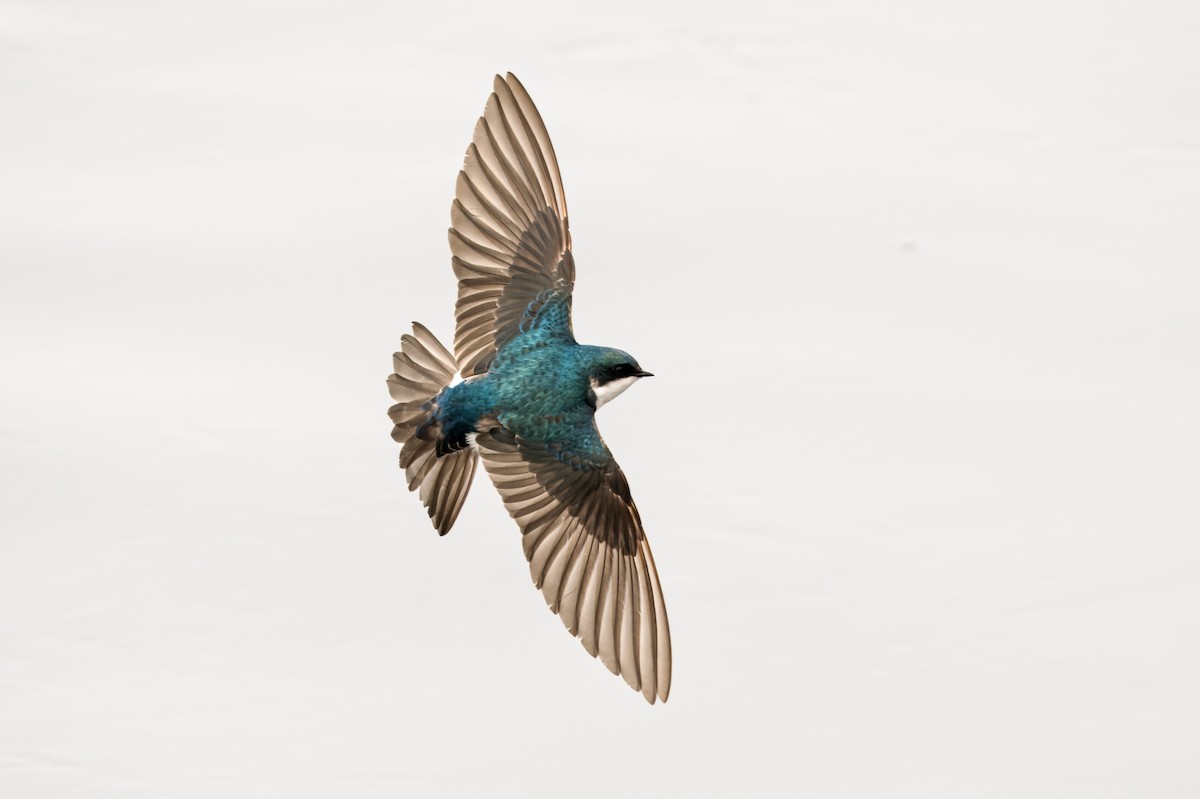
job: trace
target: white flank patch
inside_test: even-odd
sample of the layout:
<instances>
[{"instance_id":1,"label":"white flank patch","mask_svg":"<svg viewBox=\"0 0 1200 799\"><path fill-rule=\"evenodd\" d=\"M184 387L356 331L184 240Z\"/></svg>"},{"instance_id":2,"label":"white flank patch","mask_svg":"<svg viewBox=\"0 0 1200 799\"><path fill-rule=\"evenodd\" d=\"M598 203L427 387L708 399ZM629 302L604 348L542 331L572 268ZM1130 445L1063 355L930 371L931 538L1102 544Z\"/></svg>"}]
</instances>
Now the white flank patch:
<instances>
[{"instance_id":1,"label":"white flank patch","mask_svg":"<svg viewBox=\"0 0 1200 799\"><path fill-rule=\"evenodd\" d=\"M611 381L602 385L597 385L593 379L592 384L592 389L596 399L595 406L597 410L623 392L630 386L639 379L639 376L628 376Z\"/></svg>"}]
</instances>

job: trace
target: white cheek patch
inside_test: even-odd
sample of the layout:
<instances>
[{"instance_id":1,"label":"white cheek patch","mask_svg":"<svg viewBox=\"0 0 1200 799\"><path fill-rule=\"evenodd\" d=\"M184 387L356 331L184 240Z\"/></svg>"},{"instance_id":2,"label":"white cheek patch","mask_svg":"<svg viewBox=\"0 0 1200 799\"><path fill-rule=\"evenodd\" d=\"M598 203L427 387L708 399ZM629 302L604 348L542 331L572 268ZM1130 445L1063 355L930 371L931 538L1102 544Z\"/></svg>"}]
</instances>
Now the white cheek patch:
<instances>
[{"instance_id":1,"label":"white cheek patch","mask_svg":"<svg viewBox=\"0 0 1200 799\"><path fill-rule=\"evenodd\" d=\"M597 410L623 392L630 386L640 378L635 375L617 379L601 385L598 385L593 381L592 389L596 399L595 405Z\"/></svg>"}]
</instances>

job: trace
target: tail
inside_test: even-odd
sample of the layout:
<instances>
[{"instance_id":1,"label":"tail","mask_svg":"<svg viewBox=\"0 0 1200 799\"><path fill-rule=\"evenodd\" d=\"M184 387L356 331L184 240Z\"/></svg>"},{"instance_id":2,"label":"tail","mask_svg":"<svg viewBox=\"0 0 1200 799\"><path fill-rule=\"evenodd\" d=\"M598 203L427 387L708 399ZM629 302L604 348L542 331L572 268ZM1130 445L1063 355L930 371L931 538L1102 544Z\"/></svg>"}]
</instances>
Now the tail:
<instances>
[{"instance_id":1,"label":"tail","mask_svg":"<svg viewBox=\"0 0 1200 799\"><path fill-rule=\"evenodd\" d=\"M409 490L417 490L439 534L444 535L451 529L465 500L479 459L474 448L465 448L439 455L440 425L432 422L436 407L434 400L454 378L456 367L453 356L423 325L413 322L413 333L402 335L401 352L394 354L394 373L387 380L391 397L399 403L388 409L394 425L392 438L403 445L399 459L400 467L406 470Z\"/></svg>"}]
</instances>

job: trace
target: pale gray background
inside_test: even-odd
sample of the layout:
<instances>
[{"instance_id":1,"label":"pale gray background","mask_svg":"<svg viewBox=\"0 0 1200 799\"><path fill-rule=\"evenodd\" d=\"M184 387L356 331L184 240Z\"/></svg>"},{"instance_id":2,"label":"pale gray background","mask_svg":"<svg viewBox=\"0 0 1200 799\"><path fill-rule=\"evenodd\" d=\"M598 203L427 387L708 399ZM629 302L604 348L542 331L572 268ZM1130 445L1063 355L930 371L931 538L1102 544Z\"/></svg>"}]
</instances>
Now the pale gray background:
<instances>
[{"instance_id":1,"label":"pale gray background","mask_svg":"<svg viewBox=\"0 0 1200 799\"><path fill-rule=\"evenodd\" d=\"M0 512L0 793L5 799L401 796L1195 797L1200 794L1200 312L1200 7L1192 2L660 4L236 2L119 2L0 2ZM412 318L450 339L454 291L445 236L454 177L496 70L520 75L545 115L565 174L578 264L576 328L581 340L629 348L656 374L601 412L601 427L629 477L650 533L671 610L677 668L671 702L652 709L570 640L530 583L515 527L482 474L453 534L439 540L396 469L383 377Z\"/></svg>"}]
</instances>

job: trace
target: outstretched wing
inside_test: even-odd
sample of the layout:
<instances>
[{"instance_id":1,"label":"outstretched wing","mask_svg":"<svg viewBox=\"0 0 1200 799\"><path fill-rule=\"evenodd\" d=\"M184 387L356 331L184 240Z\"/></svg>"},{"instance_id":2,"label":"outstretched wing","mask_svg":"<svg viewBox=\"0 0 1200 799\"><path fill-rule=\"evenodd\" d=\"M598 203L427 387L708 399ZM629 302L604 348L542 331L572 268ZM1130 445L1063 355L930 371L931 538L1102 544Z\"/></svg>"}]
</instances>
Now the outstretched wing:
<instances>
[{"instance_id":1,"label":"outstretched wing","mask_svg":"<svg viewBox=\"0 0 1200 799\"><path fill-rule=\"evenodd\" d=\"M543 292L556 291L568 300L574 280L565 197L552 144L536 107L516 77L509 73L506 78L495 77L494 90L476 127L457 181L449 234L454 272L459 281L454 348L459 369L465 377L486 371L496 352L516 335L527 309ZM569 312L563 315L564 335L571 335Z\"/></svg>"},{"instance_id":2,"label":"outstretched wing","mask_svg":"<svg viewBox=\"0 0 1200 799\"><path fill-rule=\"evenodd\" d=\"M623 474L590 419L576 430L569 445L524 440L502 426L477 435L476 442L487 471L522 531L524 548L535 584L572 634L580 637L585 648L648 700L667 700L671 677L671 654L668 621L659 580L639 515Z\"/></svg>"}]
</instances>

